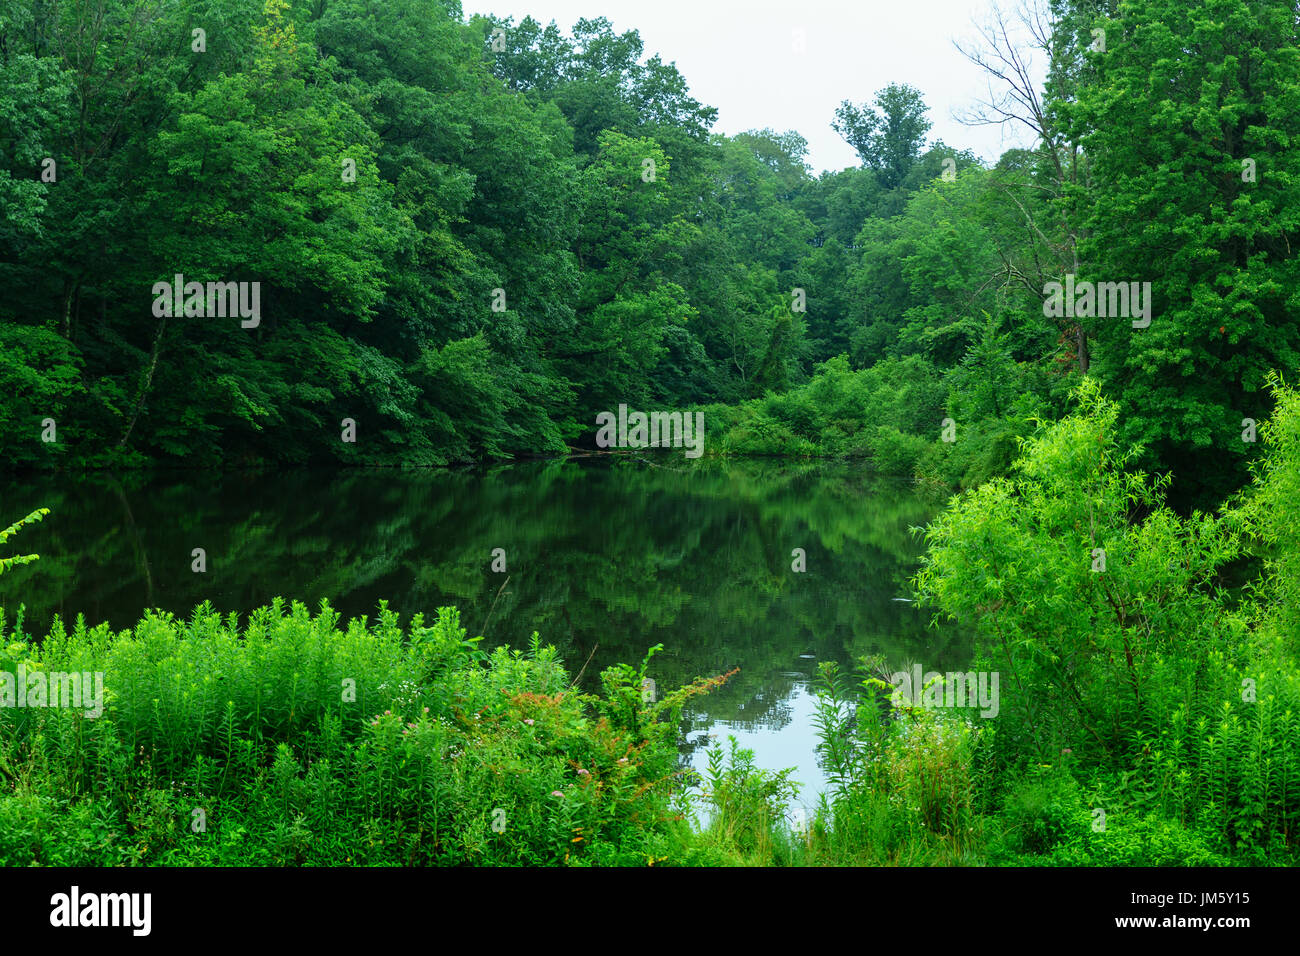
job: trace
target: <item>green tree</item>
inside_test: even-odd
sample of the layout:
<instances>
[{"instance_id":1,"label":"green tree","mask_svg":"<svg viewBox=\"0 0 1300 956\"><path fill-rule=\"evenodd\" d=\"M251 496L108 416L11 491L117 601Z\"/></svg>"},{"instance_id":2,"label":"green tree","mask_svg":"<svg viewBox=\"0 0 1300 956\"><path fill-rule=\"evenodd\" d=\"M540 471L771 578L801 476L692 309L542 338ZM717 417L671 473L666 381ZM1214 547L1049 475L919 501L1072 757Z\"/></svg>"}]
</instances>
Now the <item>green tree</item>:
<instances>
[{"instance_id":1,"label":"green tree","mask_svg":"<svg viewBox=\"0 0 1300 956\"><path fill-rule=\"evenodd\" d=\"M1265 418L1269 401L1264 385L1270 371L1300 367L1300 329L1294 321L1300 277L1295 238L1300 232L1300 157L1288 144L1300 121L1300 67L1294 11L1289 3L1231 0L1208 7L1155 0L1132 0L1104 23L1107 51L1087 53L1094 72L1081 78L1072 117L1085 129L1096 199L1088 211L1088 240L1081 246L1087 279L1152 283L1151 324L1139 330L1126 318L1092 319L1091 330L1099 342L1095 371L1124 406L1123 436L1149 447L1148 464L1172 469L1188 482L1198 501L1214 500L1241 482L1251 446L1240 439L1242 418ZM1209 473L1202 466L1207 459L1228 466Z\"/></svg>"},{"instance_id":2,"label":"green tree","mask_svg":"<svg viewBox=\"0 0 1300 956\"><path fill-rule=\"evenodd\" d=\"M864 165L878 175L883 186L888 190L900 186L920 155L925 138L931 127L926 115L928 111L920 91L905 84L891 83L875 95L875 108L856 105L846 99L837 109L833 128L859 153Z\"/></svg>"},{"instance_id":3,"label":"green tree","mask_svg":"<svg viewBox=\"0 0 1300 956\"><path fill-rule=\"evenodd\" d=\"M1241 552L1238 539L1222 520L1198 513L1182 520L1163 504L1169 479L1154 479L1134 468L1138 450L1119 444L1120 408L1102 397L1097 381L1085 378L1078 391L1078 411L1061 421L1044 427L1025 444L1011 477L995 479L957 498L925 532L928 550L915 583L924 601L941 614L975 625L984 662L1001 672L1003 725L1012 750L1028 750L1045 759L1065 747L1114 756L1128 751L1138 734L1163 722L1204 680L1206 663L1217 653L1240 660L1246 619L1230 609L1218 583L1219 570Z\"/></svg>"}]
</instances>

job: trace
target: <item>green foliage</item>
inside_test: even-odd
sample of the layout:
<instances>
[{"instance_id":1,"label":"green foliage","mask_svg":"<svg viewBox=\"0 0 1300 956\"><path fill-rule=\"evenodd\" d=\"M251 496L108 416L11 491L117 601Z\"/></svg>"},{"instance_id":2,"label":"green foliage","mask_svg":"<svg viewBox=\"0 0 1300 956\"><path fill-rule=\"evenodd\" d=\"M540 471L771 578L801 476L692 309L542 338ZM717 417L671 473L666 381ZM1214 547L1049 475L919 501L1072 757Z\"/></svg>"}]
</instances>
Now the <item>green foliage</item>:
<instances>
[{"instance_id":1,"label":"green foliage","mask_svg":"<svg viewBox=\"0 0 1300 956\"><path fill-rule=\"evenodd\" d=\"M689 838L669 805L678 782L675 728L684 702L726 679L700 680L645 706L629 690L648 668L606 671L607 697L574 693L555 652L534 637L526 653L500 647L487 656L467 637L454 608L441 608L430 626L417 614L405 629L382 603L375 621L341 622L327 604L316 614L278 600L239 621L200 606L187 621L150 613L133 629L113 634L105 627L56 625L38 645L13 634L0 656L0 669L100 671L105 688L104 711L98 718L66 708L5 708L0 713L0 863L11 865L412 865L416 864L641 865L683 858Z\"/></svg>"},{"instance_id":2,"label":"green foliage","mask_svg":"<svg viewBox=\"0 0 1300 956\"><path fill-rule=\"evenodd\" d=\"M845 355L824 362L809 382L783 393L773 393L732 408L712 406L704 410L710 450L727 455L778 455L788 457L837 457L869 459L878 474L920 476L943 485L971 486L1005 472L1014 456L1017 439L1030 431L1032 416L1049 405L1040 379L1011 361L987 333L983 343L973 347L961 365L944 376L922 357L886 358L867 369L852 371ZM947 419L953 420L953 442L944 439Z\"/></svg>"},{"instance_id":3,"label":"green foliage","mask_svg":"<svg viewBox=\"0 0 1300 956\"><path fill-rule=\"evenodd\" d=\"M820 753L832 786L818 813L817 851L835 862L904 864L936 859L963 860L975 844L976 809L984 784L976 761L984 731L974 727L962 716L894 701L881 657L863 659L856 682L831 663L822 664L815 722Z\"/></svg>"},{"instance_id":4,"label":"green foliage","mask_svg":"<svg viewBox=\"0 0 1300 956\"><path fill-rule=\"evenodd\" d=\"M893 84L880 94L881 117L858 115L874 166L811 177L802 135L755 129L729 138L708 133L717 111L694 100L678 70L603 19L580 20L567 37L553 25L472 17L439 0L350 0L318 6L246 0L217 9L199 0L165 8L144 26L117 0L90 31L63 8L15 10L2 21L9 64L22 64L0 109L0 189L10 198L0 230L0 270L18 292L0 308L0 427L19 438L0 449L7 466L130 465L163 460L207 467L285 462L434 465L559 451L594 440L594 412L626 402L642 406L741 402L800 387L819 363L850 352L867 364L884 355L925 355L945 368L969 342L973 306L1005 304L1007 281L988 283L993 235L977 223L991 192L973 157L938 144L922 153L925 108L914 91ZM873 455L886 470L909 471L922 454L914 429L842 408L825 436L761 423L736 443L736 451ZM181 274L188 281L258 282L262 315L256 328L241 328L232 316L140 316L154 283ZM199 11L214 42L199 61L174 42ZM886 257L858 240L905 212ZM58 442L38 442L33 428L49 416L62 428ZM897 253L908 260L904 275L880 274L874 264ZM39 174L44 156L61 156L56 191ZM1000 458L960 466L967 480L979 480ZM952 158L962 178L932 189ZM360 438L341 442L339 422L351 418ZM899 327L895 305L906 329L898 348L883 340Z\"/></svg>"},{"instance_id":5,"label":"green foliage","mask_svg":"<svg viewBox=\"0 0 1300 956\"><path fill-rule=\"evenodd\" d=\"M1041 772L1010 789L1006 796L1002 820L1006 828L1006 842L1014 851L1027 856L1040 856L1048 854L1063 842L1081 839L1091 820L1086 811L1077 785L1073 778L1060 774L1045 774Z\"/></svg>"},{"instance_id":6,"label":"green foliage","mask_svg":"<svg viewBox=\"0 0 1300 956\"><path fill-rule=\"evenodd\" d=\"M707 754L707 767L701 776L701 789L712 813L707 836L746 862L760 861L767 862L784 849L780 832L787 829L785 822L788 804L798 796L799 785L789 780L792 770L770 771L756 767L753 750L738 747L735 737L728 737L728 748L714 747Z\"/></svg>"},{"instance_id":7,"label":"green foliage","mask_svg":"<svg viewBox=\"0 0 1300 956\"><path fill-rule=\"evenodd\" d=\"M1136 453L1121 451L1116 439L1118 408L1100 396L1097 384L1086 381L1079 391L1080 412L1026 440L1013 477L995 480L963 496L924 532L929 549L915 583L923 599L946 615L972 622L980 632L983 659L1015 679L1016 692L1004 710L1005 740L1047 756L1066 746L1110 754L1130 749L1134 730L1160 724L1180 701L1207 688L1210 654L1238 655L1246 622L1225 605L1215 573L1241 551L1237 538L1218 519L1200 514L1180 519L1160 501L1168 482L1126 469Z\"/></svg>"},{"instance_id":8,"label":"green foliage","mask_svg":"<svg viewBox=\"0 0 1300 956\"><path fill-rule=\"evenodd\" d=\"M1282 440L1294 411L1289 393L1278 390L1280 417L1265 430L1274 439L1251 494L1227 515L1178 517L1161 503L1168 479L1151 480L1131 466L1139 451L1120 452L1116 437L1118 409L1087 379L1078 391L1079 410L1025 441L1013 475L962 495L924 532L929 548L914 582L922 598L941 613L971 622L980 639L977 667L1000 670L1004 695L989 757L998 773L1021 774L1037 765L1059 770L1007 793L1004 813L1010 851L1117 865L1157 859L1179 864L1212 862L1216 854L1260 862L1294 853L1300 701L1293 651L1274 636L1272 600L1287 600L1286 590L1274 591L1274 566L1257 589L1268 598L1263 613L1236 604L1220 585L1219 569L1243 553L1243 527L1270 541L1268 512L1288 478L1292 449ZM1096 767L1105 781L1091 805L1155 829L1151 839L1168 843L1151 857L1134 856L1130 834L1070 840L1082 808L1067 768L1074 765Z\"/></svg>"},{"instance_id":9,"label":"green foliage","mask_svg":"<svg viewBox=\"0 0 1300 956\"><path fill-rule=\"evenodd\" d=\"M966 150L927 140L927 106L914 88L888 83L868 107L843 101L833 125L858 150L865 166L814 176L798 131L750 130L730 137L709 133L718 112L693 98L684 76L605 18L582 19L568 32L527 19L470 18L444 0L345 1L293 6L283 0L202 0L149 7L110 0L89 28L74 8L6 2L0 17L0 277L14 293L0 304L0 465L23 467L135 465L156 461L215 467L280 462L437 465L551 452L594 442L595 414L621 402L652 408L711 405L731 454L868 457L878 469L968 488L1006 471L1031 418L1064 413L1063 395L1086 373L1122 408L1120 437L1143 448L1141 465L1183 476L1172 505L1183 513L1239 489L1255 447L1237 439L1243 417L1263 420L1268 375L1300 365L1289 290L1298 285L1289 238L1299 171L1284 132L1296 125L1300 63L1288 9L1233 0L1207 20L1203 11L1143 0L1120 11L1113 3L1054 5L1042 106L1023 118L1041 137L988 167ZM1045 284L1069 273L1081 280L1152 281L1154 318L1148 329L1127 322L1044 315ZM180 274L190 281L257 281L264 317L255 329L226 317L156 315L141 322L153 283ZM804 409L807 386L843 392L833 417ZM213 42L201 58L175 41L203 21ZM822 364L847 354L854 369L877 372L857 385ZM1123 57L1090 52L1091 31L1102 25ZM952 418L960 431L955 443L934 440L939 420ZM890 398L902 375L915 414ZM1202 481L1202 453L1228 465ZM53 419L58 441L38 441L37 424ZM357 443L339 440L340 422L358 423ZM1040 102L1034 90L1019 90L1006 103Z\"/></svg>"},{"instance_id":10,"label":"green foliage","mask_svg":"<svg viewBox=\"0 0 1300 956\"><path fill-rule=\"evenodd\" d=\"M1232 0L1207 7L1160 0L1134 0L1095 24L1106 29L1108 49L1122 54L1086 52L1075 101L1063 108L1070 122L1084 133L1081 146L1090 159L1091 189L1073 191L1066 204L1082 227L1080 279L1152 282L1151 326L1135 330L1124 317L1082 320L1098 341L1095 370L1125 411L1120 426L1125 442L1145 445L1152 460L1175 471L1200 500L1214 500L1241 485L1251 447L1239 439L1242 416L1263 419L1268 411L1264 392L1268 372L1300 368L1300 331L1293 320L1300 261L1291 238L1300 222L1300 159L1288 143L1300 120L1300 68L1293 11L1286 3ZM1206 460L1216 461L1216 469L1197 467Z\"/></svg>"},{"instance_id":11,"label":"green foliage","mask_svg":"<svg viewBox=\"0 0 1300 956\"><path fill-rule=\"evenodd\" d=\"M42 508L34 511L0 531L0 546L25 526L38 522L50 513L50 509ZM39 555L35 554L15 555L7 557L0 556L0 574L15 567L33 562L39 559Z\"/></svg>"},{"instance_id":12,"label":"green foliage","mask_svg":"<svg viewBox=\"0 0 1300 956\"><path fill-rule=\"evenodd\" d=\"M1266 611L1266 631L1277 638L1291 655L1300 654L1300 528L1293 519L1295 502L1300 501L1300 394L1275 375L1269 378L1274 402L1274 414L1261 425L1259 436L1265 453L1253 466L1254 482L1242 496L1232 514L1241 524L1242 529L1255 540L1265 561L1266 576L1260 591Z\"/></svg>"},{"instance_id":13,"label":"green foliage","mask_svg":"<svg viewBox=\"0 0 1300 956\"><path fill-rule=\"evenodd\" d=\"M1053 1L1046 88L1010 91L1039 140L988 168L969 153L933 142L920 93L891 82L868 108L844 101L833 123L865 165L813 178L797 131L710 135L717 112L694 99L678 70L602 17L572 27L471 17L446 0L343 0L294 8L285 0L137 4L110 0L96 8L0 1L0 311L0 465L14 469L176 462L211 468L272 462L435 465L563 451L591 440L594 413L620 404L706 406L709 447L724 454L865 459L876 472L968 489L923 534L929 552L914 583L923 602L979 634L979 667L1000 669L1007 693L995 731L920 708L884 708L875 670L857 683L828 670L815 719L833 789L802 846L779 821L790 783L734 746L709 758L714 821L703 843L681 836L674 740L685 700L716 685L700 680L655 702L640 695L651 659L601 670L602 696L572 693L554 649L483 652L449 608L402 628L383 605L374 626L277 602L240 622L203 605L186 621L152 612L127 632L58 623L39 645L17 630L0 655L4 666L104 668L112 682L104 719L20 709L0 715L0 860L61 865L145 862L503 862L968 861L974 856L1066 864L1269 862L1294 856L1298 781L1300 585L1300 398L1282 382L1300 363L1296 322L1300 77L1293 4ZM254 329L225 316L147 314L153 283L174 277L258 283L263 317ZM1082 281L1150 281L1152 322L1044 315L1045 284L1069 274ZM334 560L330 579L353 588L401 565L390 554ZM660 583L636 610L660 624L684 619L682 591ZM870 547L873 535L813 512L820 545ZM1243 595L1225 593L1227 576L1252 559L1264 572ZM193 839L183 823L196 804L213 808L211 839ZM0 558L6 582L29 582L31 554ZM639 570L647 580L686 562L657 549ZM178 41L201 21L213 47L196 58ZM1255 483L1221 513L1205 513L1251 474ZM452 574L471 601L484 590L461 565ZM778 576L763 573L746 593L773 594ZM1258 449L1241 429L1269 417ZM0 533L0 542L48 512L40 509ZM1084 826L1097 808L1111 809L1109 828ZM1095 27L1104 27L1110 52L1087 47ZM339 441L342 420L359 426L361 442ZM771 603L749 600L745 620L759 620Z\"/></svg>"},{"instance_id":14,"label":"green foliage","mask_svg":"<svg viewBox=\"0 0 1300 956\"><path fill-rule=\"evenodd\" d=\"M80 380L81 357L69 343L50 328L19 326L0 322L0 434L5 435L4 453L10 464L18 466L48 465L66 454L68 439L77 437L77 424L68 411L87 388ZM56 430L54 442L42 441L46 419L52 419Z\"/></svg>"},{"instance_id":15,"label":"green foliage","mask_svg":"<svg viewBox=\"0 0 1300 956\"><path fill-rule=\"evenodd\" d=\"M1132 822L1109 825L1103 833L1097 833L1087 830L1081 840L1058 848L1046 858L1049 865L1109 867L1123 866L1164 867L1223 867L1233 861L1211 849L1200 835L1181 826L1178 822L1147 815Z\"/></svg>"},{"instance_id":16,"label":"green foliage","mask_svg":"<svg viewBox=\"0 0 1300 956\"><path fill-rule=\"evenodd\" d=\"M892 189L900 185L917 159L930 125L926 117L927 110L920 92L903 84L891 84L877 94L875 102L878 109L861 108L845 100L836 112L835 130L857 150L865 166L877 173L884 188Z\"/></svg>"},{"instance_id":17,"label":"green foliage","mask_svg":"<svg viewBox=\"0 0 1300 956\"><path fill-rule=\"evenodd\" d=\"M920 358L883 362L869 370L851 371L843 355L824 363L810 382L789 392L751 401L733 411L705 410L706 424L714 421L713 411L721 412L723 433L712 442L726 453L874 457L878 448L895 454L895 460L883 462L902 471L915 462L898 453L897 435L919 436L927 432L937 438L944 396L938 375ZM921 445L912 446L919 458Z\"/></svg>"}]
</instances>

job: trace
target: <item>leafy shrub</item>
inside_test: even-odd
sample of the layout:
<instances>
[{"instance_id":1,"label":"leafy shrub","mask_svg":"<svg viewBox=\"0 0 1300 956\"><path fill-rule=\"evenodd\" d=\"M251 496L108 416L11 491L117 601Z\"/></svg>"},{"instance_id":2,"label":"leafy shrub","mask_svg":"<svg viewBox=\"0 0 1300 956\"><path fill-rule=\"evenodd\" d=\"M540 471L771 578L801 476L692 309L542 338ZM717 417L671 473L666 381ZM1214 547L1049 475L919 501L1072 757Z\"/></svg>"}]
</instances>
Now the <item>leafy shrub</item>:
<instances>
[{"instance_id":1,"label":"leafy shrub","mask_svg":"<svg viewBox=\"0 0 1300 956\"><path fill-rule=\"evenodd\" d=\"M735 737L728 737L728 748L714 747L708 753L708 765L703 775L703 792L712 809L711 832L726 846L733 849L747 860L755 858L766 861L771 857L775 841L773 832L783 829L788 803L797 797L799 786L788 779L793 770L769 771L756 767L752 750L739 748Z\"/></svg>"},{"instance_id":2,"label":"leafy shrub","mask_svg":"<svg viewBox=\"0 0 1300 956\"><path fill-rule=\"evenodd\" d=\"M45 442L40 440L43 419L53 418L57 428L65 427L70 417L64 412L86 391L81 379L82 355L62 336L46 326L27 326L0 320L0 434L7 437L0 450L0 458L13 466L49 465L51 456L63 457L76 431L61 431L61 441ZM30 440L18 440L19 435Z\"/></svg>"},{"instance_id":3,"label":"leafy shrub","mask_svg":"<svg viewBox=\"0 0 1300 956\"><path fill-rule=\"evenodd\" d=\"M1008 843L1016 852L1032 855L1044 855L1066 840L1080 838L1090 819L1073 778L1059 774L1036 776L1015 786L1006 797L1005 809L1001 819L1008 838Z\"/></svg>"},{"instance_id":4,"label":"leafy shrub","mask_svg":"<svg viewBox=\"0 0 1300 956\"><path fill-rule=\"evenodd\" d=\"M1002 709L1000 740L1011 750L1047 758L1066 747L1107 755L1131 752L1138 730L1147 733L1164 722L1179 702L1208 689L1210 654L1241 655L1247 621L1227 605L1216 580L1220 567L1239 553L1238 539L1222 521L1198 513L1184 520L1161 504L1166 482L1125 470L1135 450L1121 454L1114 441L1117 407L1101 397L1096 384L1084 381L1078 414L1044 428L1024 444L1013 478L995 480L961 496L924 532L929 549L914 582L923 600L944 615L974 624L980 640L981 668L1003 671L1003 685L1012 688Z\"/></svg>"},{"instance_id":5,"label":"leafy shrub","mask_svg":"<svg viewBox=\"0 0 1300 956\"><path fill-rule=\"evenodd\" d=\"M1285 386L1275 374L1269 381L1275 404L1274 415L1261 425L1259 435L1264 453L1252 466L1254 481L1239 497L1230 517L1255 542L1257 553L1263 558L1265 574L1259 585L1263 614L1262 629L1293 657L1300 653L1300 522L1295 521L1295 508L1300 499L1300 392Z\"/></svg>"},{"instance_id":6,"label":"leafy shrub","mask_svg":"<svg viewBox=\"0 0 1300 956\"><path fill-rule=\"evenodd\" d=\"M830 834L831 844L870 848L878 862L882 855L887 862L917 862L898 855L912 853L938 839L946 842L941 852L963 854L975 839L976 807L982 798L977 756L982 730L975 729L961 716L919 706L884 706L894 688L882 679L883 661L869 658L862 661L856 683L829 661L821 666L815 722L819 752L832 787L819 818Z\"/></svg>"},{"instance_id":7,"label":"leafy shrub","mask_svg":"<svg viewBox=\"0 0 1300 956\"><path fill-rule=\"evenodd\" d=\"M1162 866L1175 867L1222 866L1230 864L1230 860L1210 849L1200 834L1177 823L1150 813L1130 820L1119 814L1108 814L1105 830L1095 831L1090 827L1080 829L1078 838L1055 847L1044 862L1050 865L1106 867L1125 866Z\"/></svg>"},{"instance_id":8,"label":"leafy shrub","mask_svg":"<svg viewBox=\"0 0 1300 956\"><path fill-rule=\"evenodd\" d=\"M653 650L638 667L614 666L602 673L603 695L576 693L554 651L534 637L526 651L499 648L486 655L461 627L455 608L441 608L430 626L417 614L405 629L383 603L374 623L362 617L343 625L325 602L318 613L278 600L249 614L245 625L201 605L188 620L150 612L135 628L116 634L78 621L70 631L57 619L43 642L0 639L0 669L102 671L105 712L96 719L65 707L0 709L0 862L48 865L194 864L261 865L399 864L635 864L680 860L690 839L672 802L683 786L677 766L676 735L684 702L727 679L700 680L651 702L641 696Z\"/></svg>"},{"instance_id":9,"label":"leafy shrub","mask_svg":"<svg viewBox=\"0 0 1300 956\"><path fill-rule=\"evenodd\" d=\"M1210 852L1259 861L1294 857L1300 797L1300 679L1287 644L1276 636L1291 585L1277 580L1289 553L1288 534L1274 516L1294 478L1285 458L1295 449L1282 438L1299 406L1280 400L1281 422L1266 430L1276 441L1258 474L1258 487L1224 516L1178 516L1162 502L1168 479L1152 480L1129 466L1140 450L1119 451L1115 443L1118 409L1087 379L1078 390L1079 411L1024 441L1013 475L959 496L925 532L929 548L915 582L922 599L941 613L973 624L979 640L978 669L1000 670L1005 693L989 758L997 775L1010 780L1028 764L1055 763L1062 750L1091 767L1122 768L1117 795L1128 819L1149 814L1180 829L1160 831L1172 846L1158 858L1202 860ZM1065 815L1038 782L1010 792L1003 810L1019 853L1055 852ZM1263 611L1237 603L1222 591L1220 570L1243 553L1244 530L1274 550L1258 592L1267 598ZM1103 844L1114 859L1129 859L1115 844ZM1182 850L1183 830L1196 835Z\"/></svg>"}]
</instances>

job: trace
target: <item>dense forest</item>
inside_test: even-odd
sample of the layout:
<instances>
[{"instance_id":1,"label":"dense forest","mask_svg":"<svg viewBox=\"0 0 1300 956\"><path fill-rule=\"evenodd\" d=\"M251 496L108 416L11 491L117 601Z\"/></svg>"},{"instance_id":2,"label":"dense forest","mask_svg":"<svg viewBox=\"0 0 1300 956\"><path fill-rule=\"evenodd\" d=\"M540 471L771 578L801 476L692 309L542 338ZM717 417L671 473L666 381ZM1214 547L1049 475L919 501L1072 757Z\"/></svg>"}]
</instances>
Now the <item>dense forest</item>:
<instances>
[{"instance_id":1,"label":"dense forest","mask_svg":"<svg viewBox=\"0 0 1300 956\"><path fill-rule=\"evenodd\" d=\"M844 92L833 127L860 157L857 167L814 174L799 131L723 133L675 65L602 17L571 26L466 15L456 0L0 0L0 465L16 487L56 469L81 481L0 513L1 543L55 511L57 554L0 556L16 624L0 610L0 673L57 668L106 675L108 711L87 730L80 712L0 706L0 864L128 864L1295 864L1300 823L1300 534L1293 516L1300 498L1300 25L1293 0L1048 0L993 19L961 52L988 77L966 120L1022 128L1034 143L990 161L933 137L929 105L908 83ZM786 826L789 773L758 769L744 748L711 749L706 773L681 766L684 711L705 693L764 718L786 702L734 660L784 662L806 644L819 666L815 731L828 783L811 822ZM971 673L1001 675L997 720L889 696L899 647L941 620L968 629ZM361 473L300 471L224 527L224 516L271 491L247 475L128 502L147 466L228 471L284 465L444 466L554 456L519 466L531 496L458 470L398 475L378 493ZM702 415L704 462L637 451L586 473L568 454L606 448L596 426L622 406ZM83 585L93 564L140 567L145 615L126 629L58 616L74 585L107 607L127 584ZM287 553L331 599L377 599L373 620L266 596ZM470 634L506 617L540 631L518 652ZM156 609L150 554L172 562L171 599L197 609L187 617ZM211 606L206 547L238 612ZM583 687L585 636L604 627L611 636ZM945 663L965 652L951 630L926 649ZM851 459L853 475L814 473L812 459ZM683 646L628 647L658 626ZM695 781L712 812L701 822L683 795ZM53 620L38 638L22 630L26 607ZM823 591L801 590L810 555ZM649 673L678 689L645 696ZM730 459L776 458L743 472ZM96 519L120 508L110 535Z\"/></svg>"},{"instance_id":2,"label":"dense forest","mask_svg":"<svg viewBox=\"0 0 1300 956\"><path fill-rule=\"evenodd\" d=\"M1005 470L1031 416L1055 417L1080 374L1094 375L1123 407L1122 438L1145 443L1147 467L1177 470L1194 500L1211 500L1245 480L1244 420L1268 417L1267 373L1300 364L1295 308L1298 160L1287 136L1297 128L1295 22L1287 3L1236 2L1214 15L1172 2L1055 1L1033 35L1051 60L1043 90L1023 70L1027 53L993 30L968 52L995 81L973 118L1028 127L1037 147L1007 152L992 166L929 137L928 109L917 90L894 83L863 103L848 89L834 125L861 156L861 167L812 176L798 132L710 133L716 111L692 98L685 76L604 19L582 20L567 35L554 25L462 17L458 4L431 0L195 3L7 3L0 24L0 282L0 425L8 467L172 463L197 466L316 461L433 464L591 447L597 413L618 407L715 408L706 417L710 451L865 455L883 468L969 483ZM1149 284L1146 328L1086 306L1051 308L1048 287L1073 280ZM213 316L182 287L190 282L258 282L258 319ZM941 442L943 420L952 419L956 441Z\"/></svg>"}]
</instances>

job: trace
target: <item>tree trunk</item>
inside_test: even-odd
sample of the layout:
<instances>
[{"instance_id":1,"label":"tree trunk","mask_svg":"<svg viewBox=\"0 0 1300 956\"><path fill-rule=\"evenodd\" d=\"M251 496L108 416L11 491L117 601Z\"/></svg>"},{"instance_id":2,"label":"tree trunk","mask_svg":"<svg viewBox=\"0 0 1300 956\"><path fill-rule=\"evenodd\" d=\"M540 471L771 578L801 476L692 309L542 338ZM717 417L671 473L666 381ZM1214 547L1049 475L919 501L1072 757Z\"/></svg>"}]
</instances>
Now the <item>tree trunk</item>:
<instances>
[{"instance_id":1,"label":"tree trunk","mask_svg":"<svg viewBox=\"0 0 1300 956\"><path fill-rule=\"evenodd\" d=\"M150 388L159 357L162 337L165 329L166 317L164 316L160 321L157 332L154 339L150 361L148 366L136 400L132 415L125 432L117 445L118 450L123 448L128 441L143 405L146 396Z\"/></svg>"}]
</instances>

